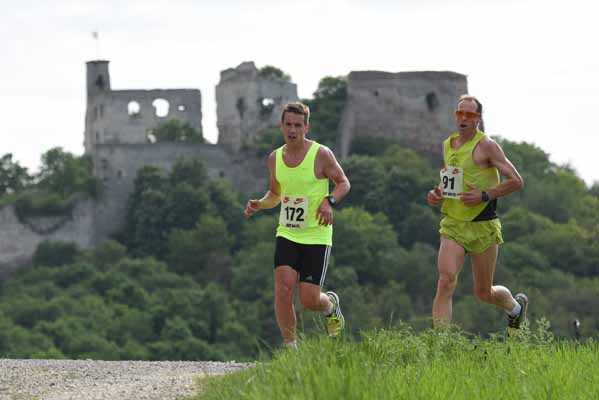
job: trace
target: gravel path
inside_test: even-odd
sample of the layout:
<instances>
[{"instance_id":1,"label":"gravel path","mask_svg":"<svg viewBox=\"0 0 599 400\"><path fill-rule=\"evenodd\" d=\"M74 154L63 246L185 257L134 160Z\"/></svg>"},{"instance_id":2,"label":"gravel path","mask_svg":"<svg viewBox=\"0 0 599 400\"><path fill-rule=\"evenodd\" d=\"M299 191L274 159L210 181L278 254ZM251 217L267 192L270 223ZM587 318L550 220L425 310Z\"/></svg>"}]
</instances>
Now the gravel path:
<instances>
[{"instance_id":1,"label":"gravel path","mask_svg":"<svg viewBox=\"0 0 599 400\"><path fill-rule=\"evenodd\" d=\"M174 400L193 394L197 377L222 374L239 370L250 365L231 362L187 362L105 361L79 360L12 360L0 359L0 400L28 400L32 399L49 400L122 400Z\"/></svg>"}]
</instances>

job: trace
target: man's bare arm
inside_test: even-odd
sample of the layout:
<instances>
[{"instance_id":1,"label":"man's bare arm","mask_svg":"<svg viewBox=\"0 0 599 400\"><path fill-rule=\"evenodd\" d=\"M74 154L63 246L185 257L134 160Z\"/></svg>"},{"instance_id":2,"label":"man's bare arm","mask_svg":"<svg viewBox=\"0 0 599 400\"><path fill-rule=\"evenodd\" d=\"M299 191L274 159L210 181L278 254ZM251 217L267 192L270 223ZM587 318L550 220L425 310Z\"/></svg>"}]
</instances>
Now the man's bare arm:
<instances>
[{"instance_id":1,"label":"man's bare arm","mask_svg":"<svg viewBox=\"0 0 599 400\"><path fill-rule=\"evenodd\" d=\"M331 149L325 148L323 169L324 175L334 183L334 190L330 193L338 203L349 193L351 187L350 183L342 168L336 159Z\"/></svg>"},{"instance_id":2,"label":"man's bare arm","mask_svg":"<svg viewBox=\"0 0 599 400\"><path fill-rule=\"evenodd\" d=\"M330 193L338 203L340 201L346 196L350 189L350 184L348 179L331 150L324 146L322 146L317 155L322 162L322 166L323 175L334 183L334 190ZM333 224L333 213L332 206L326 198L323 198L317 209L317 217L319 224L325 226Z\"/></svg>"},{"instance_id":3,"label":"man's bare arm","mask_svg":"<svg viewBox=\"0 0 599 400\"><path fill-rule=\"evenodd\" d=\"M489 166L497 168L500 174L506 178L496 186L486 190L490 200L506 196L523 188L523 180L513 164L508 160L500 146L493 140L489 140L478 144L484 146L484 150L488 157ZM469 191L461 194L460 198L466 206L476 206L482 202L482 192L479 188L473 187Z\"/></svg>"},{"instance_id":4,"label":"man's bare arm","mask_svg":"<svg viewBox=\"0 0 599 400\"><path fill-rule=\"evenodd\" d=\"M499 173L506 178L501 183L494 187L487 190L490 200L491 200L506 196L523 188L524 183L523 179L515 167L506 156L499 144L492 140L488 144L489 154L489 160L491 165L499 170Z\"/></svg>"},{"instance_id":5,"label":"man's bare arm","mask_svg":"<svg viewBox=\"0 0 599 400\"><path fill-rule=\"evenodd\" d=\"M270 209L276 207L280 202L280 185L276 180L275 174L276 162L276 151L273 151L270 155L268 160L269 176L269 189L261 199L250 199L247 203L244 213L245 217L248 218L258 211L265 209Z\"/></svg>"}]
</instances>

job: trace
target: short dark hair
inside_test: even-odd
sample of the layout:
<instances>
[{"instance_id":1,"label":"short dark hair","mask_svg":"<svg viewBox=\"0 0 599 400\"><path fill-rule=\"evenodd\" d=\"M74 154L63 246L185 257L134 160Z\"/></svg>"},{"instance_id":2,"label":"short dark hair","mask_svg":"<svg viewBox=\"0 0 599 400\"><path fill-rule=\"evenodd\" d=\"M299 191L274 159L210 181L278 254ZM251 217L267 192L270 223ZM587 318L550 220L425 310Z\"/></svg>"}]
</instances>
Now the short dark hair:
<instances>
[{"instance_id":1,"label":"short dark hair","mask_svg":"<svg viewBox=\"0 0 599 400\"><path fill-rule=\"evenodd\" d=\"M286 112L302 115L304 116L304 124L309 124L310 110L308 106L300 102L292 102L286 104L283 109L281 115L281 122L284 122L284 117Z\"/></svg>"},{"instance_id":2,"label":"short dark hair","mask_svg":"<svg viewBox=\"0 0 599 400\"><path fill-rule=\"evenodd\" d=\"M466 94L465 94L461 96L458 102L458 104L462 101L474 101L477 107L476 112L482 115L483 111L483 106L481 102L474 96Z\"/></svg>"}]
</instances>

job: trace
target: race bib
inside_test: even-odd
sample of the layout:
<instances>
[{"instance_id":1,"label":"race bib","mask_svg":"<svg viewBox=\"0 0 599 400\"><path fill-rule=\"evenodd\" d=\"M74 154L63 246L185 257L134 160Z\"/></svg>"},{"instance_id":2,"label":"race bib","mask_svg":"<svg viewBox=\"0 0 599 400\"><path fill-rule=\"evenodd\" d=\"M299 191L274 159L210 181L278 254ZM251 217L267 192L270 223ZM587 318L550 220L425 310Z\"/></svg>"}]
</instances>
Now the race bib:
<instances>
[{"instance_id":1,"label":"race bib","mask_svg":"<svg viewBox=\"0 0 599 400\"><path fill-rule=\"evenodd\" d=\"M460 196L458 195L463 192L463 169L459 168L460 167L447 166L440 171L441 185L442 192L444 198L449 198L456 199Z\"/></svg>"},{"instance_id":2,"label":"race bib","mask_svg":"<svg viewBox=\"0 0 599 400\"><path fill-rule=\"evenodd\" d=\"M279 223L282 226L289 228L303 229L308 227L308 198L305 196L283 196L280 212Z\"/></svg>"}]
</instances>

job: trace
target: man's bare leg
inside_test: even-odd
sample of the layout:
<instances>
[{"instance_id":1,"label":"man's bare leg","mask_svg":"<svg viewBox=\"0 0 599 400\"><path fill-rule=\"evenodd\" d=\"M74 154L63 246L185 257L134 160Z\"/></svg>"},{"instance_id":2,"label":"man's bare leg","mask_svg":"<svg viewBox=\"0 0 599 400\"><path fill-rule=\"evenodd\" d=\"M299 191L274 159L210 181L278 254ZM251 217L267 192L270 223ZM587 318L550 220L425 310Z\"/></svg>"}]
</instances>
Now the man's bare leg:
<instances>
[{"instance_id":1,"label":"man's bare leg","mask_svg":"<svg viewBox=\"0 0 599 400\"><path fill-rule=\"evenodd\" d=\"M516 302L508 288L500 285L493 285L493 279L495 270L498 251L498 245L494 244L488 249L481 253L471 255L472 265L474 294L478 299L487 303L492 304L509 312L516 306Z\"/></svg>"},{"instance_id":2,"label":"man's bare leg","mask_svg":"<svg viewBox=\"0 0 599 400\"><path fill-rule=\"evenodd\" d=\"M294 304L294 298L295 288L297 281L297 272L289 266L278 266L275 270L275 316L285 344L293 343L296 339L296 326L297 322Z\"/></svg>"},{"instance_id":3,"label":"man's bare leg","mask_svg":"<svg viewBox=\"0 0 599 400\"><path fill-rule=\"evenodd\" d=\"M435 327L441 327L450 323L452 318L452 297L455 291L457 284L457 278L465 259L465 251L458 243L442 235L438 258L438 264L439 276L437 290L433 305L433 323Z\"/></svg>"},{"instance_id":4,"label":"man's bare leg","mask_svg":"<svg viewBox=\"0 0 599 400\"><path fill-rule=\"evenodd\" d=\"M299 291L299 299L302 306L312 311L326 313L331 311L333 306L329 298L325 293L321 292L321 287L318 285L310 283L300 282Z\"/></svg>"}]
</instances>

